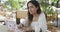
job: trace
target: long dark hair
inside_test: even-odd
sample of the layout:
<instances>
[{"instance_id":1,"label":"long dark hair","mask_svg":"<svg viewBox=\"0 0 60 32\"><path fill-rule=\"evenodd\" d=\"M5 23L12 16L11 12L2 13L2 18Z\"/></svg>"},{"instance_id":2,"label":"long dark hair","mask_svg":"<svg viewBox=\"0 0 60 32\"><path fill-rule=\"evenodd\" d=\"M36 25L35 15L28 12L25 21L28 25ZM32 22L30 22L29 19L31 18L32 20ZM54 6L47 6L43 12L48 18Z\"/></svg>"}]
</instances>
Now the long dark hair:
<instances>
[{"instance_id":1,"label":"long dark hair","mask_svg":"<svg viewBox=\"0 0 60 32\"><path fill-rule=\"evenodd\" d=\"M40 14L41 13L40 4L39 5L38 1L29 1L27 4L27 8L28 8L28 4L31 3L36 7L38 7L37 14ZM28 9L28 18L28 19L31 23L33 19L33 15L31 14L30 13Z\"/></svg>"}]
</instances>

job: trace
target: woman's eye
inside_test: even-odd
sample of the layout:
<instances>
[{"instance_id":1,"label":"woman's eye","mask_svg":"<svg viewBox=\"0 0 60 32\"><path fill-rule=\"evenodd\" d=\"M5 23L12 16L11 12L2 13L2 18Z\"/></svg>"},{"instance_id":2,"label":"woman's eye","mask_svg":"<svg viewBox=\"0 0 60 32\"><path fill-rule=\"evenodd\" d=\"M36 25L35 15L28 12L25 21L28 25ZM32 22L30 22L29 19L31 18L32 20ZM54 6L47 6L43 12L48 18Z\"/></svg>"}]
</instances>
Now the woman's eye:
<instances>
[{"instance_id":1,"label":"woman's eye","mask_svg":"<svg viewBox=\"0 0 60 32\"><path fill-rule=\"evenodd\" d=\"M33 6L29 6L31 7L27 7L27 9L34 8Z\"/></svg>"},{"instance_id":2,"label":"woman's eye","mask_svg":"<svg viewBox=\"0 0 60 32\"><path fill-rule=\"evenodd\" d=\"M33 8L33 6L30 7Z\"/></svg>"}]
</instances>

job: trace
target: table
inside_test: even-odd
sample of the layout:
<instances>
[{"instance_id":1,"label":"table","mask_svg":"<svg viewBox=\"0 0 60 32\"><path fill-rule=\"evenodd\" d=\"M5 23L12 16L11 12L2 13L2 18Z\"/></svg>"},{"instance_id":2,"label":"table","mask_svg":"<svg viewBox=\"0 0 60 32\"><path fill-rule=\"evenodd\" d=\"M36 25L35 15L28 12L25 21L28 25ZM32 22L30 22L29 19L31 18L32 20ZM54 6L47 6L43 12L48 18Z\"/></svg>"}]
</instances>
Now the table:
<instances>
[{"instance_id":1,"label":"table","mask_svg":"<svg viewBox=\"0 0 60 32\"><path fill-rule=\"evenodd\" d=\"M5 26L4 25L0 25L0 32L7 32L7 30Z\"/></svg>"}]
</instances>

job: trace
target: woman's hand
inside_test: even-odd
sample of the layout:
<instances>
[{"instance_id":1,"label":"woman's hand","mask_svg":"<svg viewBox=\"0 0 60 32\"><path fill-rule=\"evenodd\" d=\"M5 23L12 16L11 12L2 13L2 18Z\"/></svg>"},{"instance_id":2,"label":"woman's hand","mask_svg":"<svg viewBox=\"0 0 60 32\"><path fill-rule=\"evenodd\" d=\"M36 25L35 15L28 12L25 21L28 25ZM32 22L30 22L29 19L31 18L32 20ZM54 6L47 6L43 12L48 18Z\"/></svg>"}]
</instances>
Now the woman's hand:
<instances>
[{"instance_id":1,"label":"woman's hand","mask_svg":"<svg viewBox=\"0 0 60 32\"><path fill-rule=\"evenodd\" d=\"M34 31L34 27L26 27L26 31L31 32L29 31Z\"/></svg>"},{"instance_id":2,"label":"woman's hand","mask_svg":"<svg viewBox=\"0 0 60 32\"><path fill-rule=\"evenodd\" d=\"M23 27L20 29L24 32L28 32L33 31L35 30L31 28L33 27Z\"/></svg>"},{"instance_id":3,"label":"woman's hand","mask_svg":"<svg viewBox=\"0 0 60 32\"><path fill-rule=\"evenodd\" d=\"M18 29L21 29L25 26L23 24L19 24L18 27Z\"/></svg>"}]
</instances>

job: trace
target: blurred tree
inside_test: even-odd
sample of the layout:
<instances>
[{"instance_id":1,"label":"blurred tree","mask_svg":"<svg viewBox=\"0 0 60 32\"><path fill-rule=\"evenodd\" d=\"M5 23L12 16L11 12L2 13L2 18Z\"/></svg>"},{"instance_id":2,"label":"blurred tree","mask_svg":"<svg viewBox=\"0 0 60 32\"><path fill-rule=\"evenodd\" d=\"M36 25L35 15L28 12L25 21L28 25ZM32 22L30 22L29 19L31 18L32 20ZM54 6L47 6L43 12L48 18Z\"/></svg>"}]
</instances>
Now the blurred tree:
<instances>
[{"instance_id":1,"label":"blurred tree","mask_svg":"<svg viewBox=\"0 0 60 32\"><path fill-rule=\"evenodd\" d=\"M52 0L52 2L57 3L58 0Z\"/></svg>"},{"instance_id":2,"label":"blurred tree","mask_svg":"<svg viewBox=\"0 0 60 32\"><path fill-rule=\"evenodd\" d=\"M12 8L19 9L20 5L19 7L19 1L17 0L9 0L10 3Z\"/></svg>"}]
</instances>

